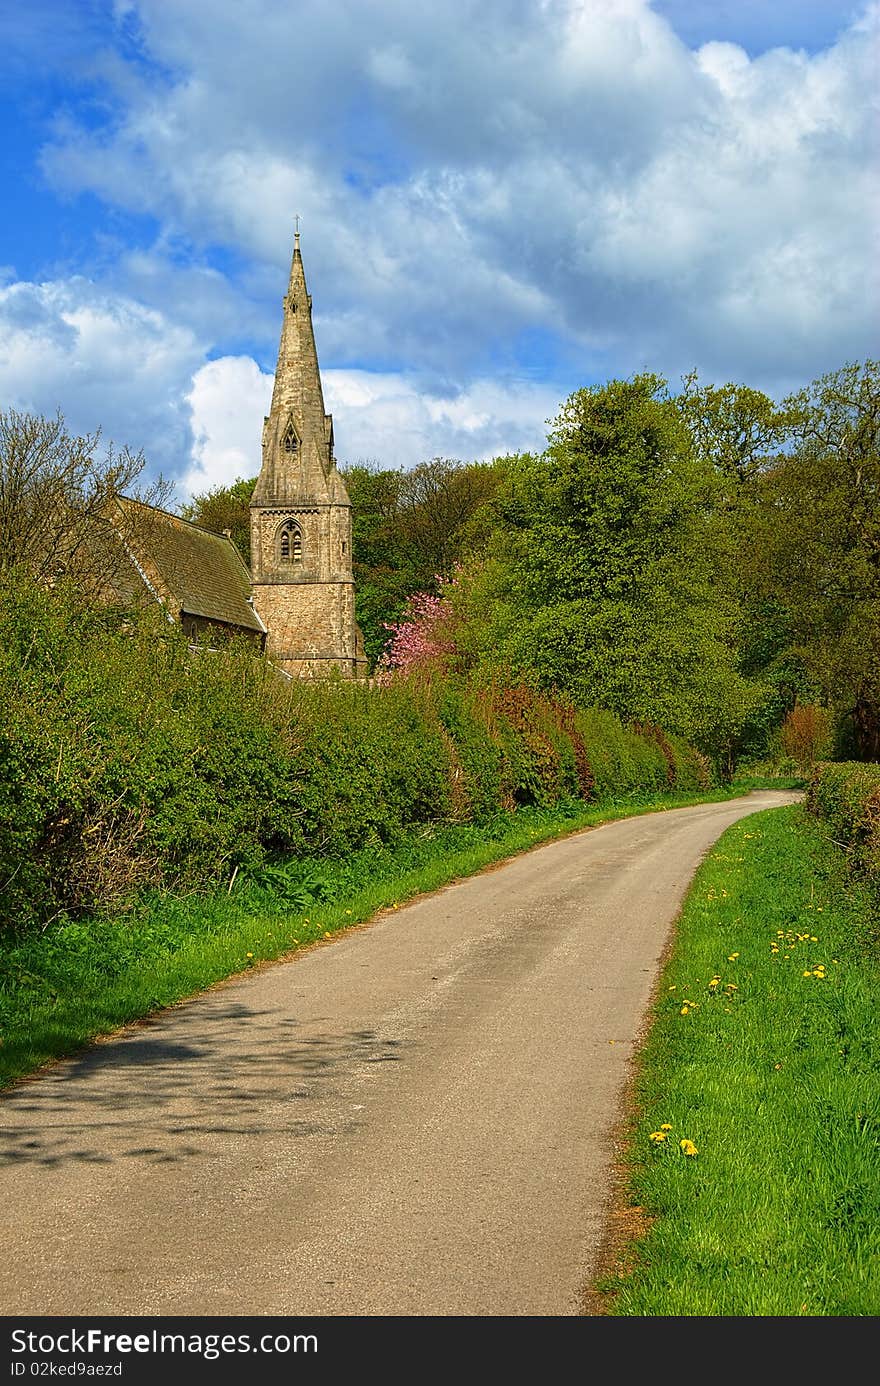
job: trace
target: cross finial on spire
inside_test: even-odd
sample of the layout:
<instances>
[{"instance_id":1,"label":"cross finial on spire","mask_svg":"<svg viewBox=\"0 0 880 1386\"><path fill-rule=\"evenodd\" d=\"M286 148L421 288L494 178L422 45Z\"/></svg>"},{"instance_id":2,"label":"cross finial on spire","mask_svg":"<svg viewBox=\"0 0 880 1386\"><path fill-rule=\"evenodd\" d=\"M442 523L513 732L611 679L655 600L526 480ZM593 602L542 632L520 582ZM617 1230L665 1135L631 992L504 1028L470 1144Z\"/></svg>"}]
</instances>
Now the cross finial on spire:
<instances>
[{"instance_id":1,"label":"cross finial on spire","mask_svg":"<svg viewBox=\"0 0 880 1386\"><path fill-rule=\"evenodd\" d=\"M295 214L294 221L295 219L295 249L299 249L299 224L301 219L300 214Z\"/></svg>"}]
</instances>

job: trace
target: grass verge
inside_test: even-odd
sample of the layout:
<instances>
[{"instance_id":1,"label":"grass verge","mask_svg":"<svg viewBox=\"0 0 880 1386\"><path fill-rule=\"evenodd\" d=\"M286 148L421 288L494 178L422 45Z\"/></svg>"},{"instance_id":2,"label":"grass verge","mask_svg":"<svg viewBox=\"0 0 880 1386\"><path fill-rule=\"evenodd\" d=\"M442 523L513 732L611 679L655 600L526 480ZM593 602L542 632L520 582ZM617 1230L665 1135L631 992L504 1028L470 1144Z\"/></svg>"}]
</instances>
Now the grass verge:
<instances>
[{"instance_id":1,"label":"grass verge","mask_svg":"<svg viewBox=\"0 0 880 1386\"><path fill-rule=\"evenodd\" d=\"M426 830L398 846L362 850L346 859L294 860L266 868L254 879L237 878L231 891L177 897L154 892L125 914L60 922L43 933L5 938L0 946L0 1087L54 1059L74 1052L89 1041L187 997L223 979L322 940L336 932L544 841L618 817L734 797L752 784L704 794L634 796L589 807L578 801L553 810L522 809L485 828L463 825Z\"/></svg>"},{"instance_id":2,"label":"grass verge","mask_svg":"<svg viewBox=\"0 0 880 1386\"><path fill-rule=\"evenodd\" d=\"M848 880L842 855L799 806L752 815L725 832L698 873L683 909L636 1079L635 1113L627 1139L628 1199L649 1230L599 1283L607 1313L629 1316L873 1316L880 1312L880 1183L877 1176L880 1087L874 1024L880 1000L877 896L871 887Z\"/></svg>"}]
</instances>

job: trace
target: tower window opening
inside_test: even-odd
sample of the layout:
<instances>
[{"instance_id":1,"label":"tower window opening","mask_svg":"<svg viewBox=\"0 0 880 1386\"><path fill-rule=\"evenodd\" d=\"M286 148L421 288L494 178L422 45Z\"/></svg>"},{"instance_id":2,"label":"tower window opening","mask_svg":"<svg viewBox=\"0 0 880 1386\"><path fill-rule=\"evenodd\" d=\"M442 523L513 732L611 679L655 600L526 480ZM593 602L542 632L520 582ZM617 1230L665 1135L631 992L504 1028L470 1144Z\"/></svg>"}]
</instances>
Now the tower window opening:
<instances>
[{"instance_id":1,"label":"tower window opening","mask_svg":"<svg viewBox=\"0 0 880 1386\"><path fill-rule=\"evenodd\" d=\"M297 452L298 442L296 434L292 426L287 429L284 439L284 452L291 454Z\"/></svg>"},{"instance_id":2,"label":"tower window opening","mask_svg":"<svg viewBox=\"0 0 880 1386\"><path fill-rule=\"evenodd\" d=\"M300 564L302 560L302 536L300 528L295 521L288 521L282 527L279 533L279 554L281 562L285 564Z\"/></svg>"}]
</instances>

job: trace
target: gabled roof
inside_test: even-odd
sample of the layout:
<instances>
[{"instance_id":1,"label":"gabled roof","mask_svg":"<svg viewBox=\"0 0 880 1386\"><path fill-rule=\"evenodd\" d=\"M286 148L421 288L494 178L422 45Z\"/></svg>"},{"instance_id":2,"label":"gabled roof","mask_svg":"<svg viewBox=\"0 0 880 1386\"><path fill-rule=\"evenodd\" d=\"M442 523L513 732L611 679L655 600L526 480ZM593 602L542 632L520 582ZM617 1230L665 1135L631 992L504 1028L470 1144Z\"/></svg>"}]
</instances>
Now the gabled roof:
<instances>
[{"instance_id":1,"label":"gabled roof","mask_svg":"<svg viewBox=\"0 0 880 1386\"><path fill-rule=\"evenodd\" d=\"M266 628L250 602L251 576L231 539L165 511L125 497L117 499L120 535L141 576L160 598L176 609L175 614L188 615L263 634Z\"/></svg>"}]
</instances>

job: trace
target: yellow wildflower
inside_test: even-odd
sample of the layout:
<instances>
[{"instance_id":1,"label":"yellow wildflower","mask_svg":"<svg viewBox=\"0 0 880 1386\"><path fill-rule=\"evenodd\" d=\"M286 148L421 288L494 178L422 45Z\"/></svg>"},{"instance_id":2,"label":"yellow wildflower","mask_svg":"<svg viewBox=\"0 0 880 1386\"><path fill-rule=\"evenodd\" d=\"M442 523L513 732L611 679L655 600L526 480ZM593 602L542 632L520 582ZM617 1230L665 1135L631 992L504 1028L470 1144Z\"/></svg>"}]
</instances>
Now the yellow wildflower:
<instances>
[{"instance_id":1,"label":"yellow wildflower","mask_svg":"<svg viewBox=\"0 0 880 1386\"><path fill-rule=\"evenodd\" d=\"M649 1133L649 1139L653 1142L660 1143L666 1140L666 1134L664 1130L660 1130Z\"/></svg>"},{"instance_id":2,"label":"yellow wildflower","mask_svg":"<svg viewBox=\"0 0 880 1386\"><path fill-rule=\"evenodd\" d=\"M687 1005L683 1005L680 1010L680 1014L684 1016L688 1014L690 1009Z\"/></svg>"},{"instance_id":3,"label":"yellow wildflower","mask_svg":"<svg viewBox=\"0 0 880 1386\"><path fill-rule=\"evenodd\" d=\"M666 1132L670 1132L673 1128L671 1124L666 1123L661 1125L660 1130Z\"/></svg>"},{"instance_id":4,"label":"yellow wildflower","mask_svg":"<svg viewBox=\"0 0 880 1386\"><path fill-rule=\"evenodd\" d=\"M698 1154L698 1150L695 1144L690 1139L682 1139L680 1142L680 1148L686 1156L695 1156Z\"/></svg>"},{"instance_id":5,"label":"yellow wildflower","mask_svg":"<svg viewBox=\"0 0 880 1386\"><path fill-rule=\"evenodd\" d=\"M739 952L735 952L728 956L728 961L733 962L737 960L740 955Z\"/></svg>"}]
</instances>

